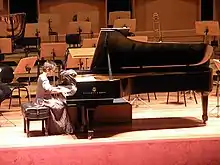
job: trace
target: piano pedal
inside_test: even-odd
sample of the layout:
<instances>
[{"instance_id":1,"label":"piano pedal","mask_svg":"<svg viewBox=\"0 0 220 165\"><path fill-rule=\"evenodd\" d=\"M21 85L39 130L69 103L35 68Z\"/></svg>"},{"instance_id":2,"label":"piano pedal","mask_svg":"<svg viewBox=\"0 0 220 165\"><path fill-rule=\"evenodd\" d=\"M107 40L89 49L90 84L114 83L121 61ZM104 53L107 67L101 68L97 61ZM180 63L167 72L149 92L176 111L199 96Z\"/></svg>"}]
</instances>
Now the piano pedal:
<instances>
[{"instance_id":1,"label":"piano pedal","mask_svg":"<svg viewBox=\"0 0 220 165\"><path fill-rule=\"evenodd\" d=\"M81 128L78 130L82 133L87 131L87 126L83 125L79 127Z\"/></svg>"},{"instance_id":2,"label":"piano pedal","mask_svg":"<svg viewBox=\"0 0 220 165\"><path fill-rule=\"evenodd\" d=\"M88 133L88 140L91 140L92 139L94 135L94 131L93 130L89 130Z\"/></svg>"}]
</instances>

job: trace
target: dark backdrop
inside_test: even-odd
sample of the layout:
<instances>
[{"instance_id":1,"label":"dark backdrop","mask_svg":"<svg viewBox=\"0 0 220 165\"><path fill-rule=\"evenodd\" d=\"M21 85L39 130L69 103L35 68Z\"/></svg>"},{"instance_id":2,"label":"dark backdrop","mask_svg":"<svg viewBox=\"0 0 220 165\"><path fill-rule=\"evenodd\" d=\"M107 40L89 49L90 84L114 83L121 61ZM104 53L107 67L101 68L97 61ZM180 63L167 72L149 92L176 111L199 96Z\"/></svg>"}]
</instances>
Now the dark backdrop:
<instances>
[{"instance_id":1,"label":"dark backdrop","mask_svg":"<svg viewBox=\"0 0 220 165\"><path fill-rule=\"evenodd\" d=\"M11 14L16 13L22 13L22 12L26 13L26 19L27 23L36 23L38 19L38 15L37 0L10 0L10 12Z\"/></svg>"},{"instance_id":2,"label":"dark backdrop","mask_svg":"<svg viewBox=\"0 0 220 165\"><path fill-rule=\"evenodd\" d=\"M118 11L131 11L132 14L132 0L107 0L107 10L108 14L106 15L109 15L109 12Z\"/></svg>"},{"instance_id":3,"label":"dark backdrop","mask_svg":"<svg viewBox=\"0 0 220 165\"><path fill-rule=\"evenodd\" d=\"M208 20L213 20L213 0L201 0L201 20L205 20L203 21Z\"/></svg>"}]
</instances>

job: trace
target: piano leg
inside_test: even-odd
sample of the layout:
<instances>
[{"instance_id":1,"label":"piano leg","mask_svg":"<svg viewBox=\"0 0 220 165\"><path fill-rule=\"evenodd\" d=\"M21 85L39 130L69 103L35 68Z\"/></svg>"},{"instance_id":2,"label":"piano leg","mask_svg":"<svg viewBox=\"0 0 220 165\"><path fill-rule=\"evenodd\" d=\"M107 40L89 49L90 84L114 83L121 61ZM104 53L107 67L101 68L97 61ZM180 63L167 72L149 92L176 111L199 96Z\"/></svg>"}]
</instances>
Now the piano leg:
<instances>
[{"instance_id":1,"label":"piano leg","mask_svg":"<svg viewBox=\"0 0 220 165\"><path fill-rule=\"evenodd\" d=\"M202 92L202 104L203 116L202 114L203 123L206 124L206 122L208 119L208 113L207 115L208 107L208 98L209 92Z\"/></svg>"},{"instance_id":2,"label":"piano leg","mask_svg":"<svg viewBox=\"0 0 220 165\"><path fill-rule=\"evenodd\" d=\"M86 111L84 106L79 106L77 107L78 113L78 115L79 129L80 132L85 132L85 128L87 123L86 115Z\"/></svg>"},{"instance_id":3,"label":"piano leg","mask_svg":"<svg viewBox=\"0 0 220 165\"><path fill-rule=\"evenodd\" d=\"M94 116L95 109L93 108L86 108L86 112L87 116L86 115L87 125L88 135L88 139L91 140L93 138L94 132L93 126Z\"/></svg>"}]
</instances>

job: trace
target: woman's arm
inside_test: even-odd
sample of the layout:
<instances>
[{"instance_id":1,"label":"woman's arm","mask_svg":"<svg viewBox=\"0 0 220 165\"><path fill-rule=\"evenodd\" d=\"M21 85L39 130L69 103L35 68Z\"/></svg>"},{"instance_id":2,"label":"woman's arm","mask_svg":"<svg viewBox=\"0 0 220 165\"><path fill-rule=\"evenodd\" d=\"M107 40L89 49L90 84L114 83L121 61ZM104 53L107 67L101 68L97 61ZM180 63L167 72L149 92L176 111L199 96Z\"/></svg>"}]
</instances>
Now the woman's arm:
<instances>
[{"instance_id":1,"label":"woman's arm","mask_svg":"<svg viewBox=\"0 0 220 165\"><path fill-rule=\"evenodd\" d=\"M52 86L49 81L47 77L46 78L42 78L42 86L44 90L52 93L60 93L61 91L57 88Z\"/></svg>"}]
</instances>

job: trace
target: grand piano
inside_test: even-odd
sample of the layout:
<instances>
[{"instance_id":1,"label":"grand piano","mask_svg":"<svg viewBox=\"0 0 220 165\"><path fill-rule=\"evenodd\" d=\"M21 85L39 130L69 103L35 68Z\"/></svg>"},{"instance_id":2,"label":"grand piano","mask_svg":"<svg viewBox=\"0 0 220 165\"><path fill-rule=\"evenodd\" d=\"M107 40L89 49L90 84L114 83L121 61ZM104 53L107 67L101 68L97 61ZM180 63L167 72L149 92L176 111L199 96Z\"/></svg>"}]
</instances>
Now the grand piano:
<instances>
[{"instance_id":1,"label":"grand piano","mask_svg":"<svg viewBox=\"0 0 220 165\"><path fill-rule=\"evenodd\" d=\"M208 119L207 111L208 105L208 97L209 93L212 89L212 70L209 66L210 59L213 51L212 47L203 43L176 43L170 42L152 43L148 43L136 41L127 38L122 29L109 29L101 29L98 40L92 63L89 71L78 75L76 78L76 82L78 90L74 96L67 96L67 105L70 106L76 104L85 107L87 114L86 124L88 129L88 138L91 139L93 135L93 122L94 108L99 105L107 104L111 104L115 98L120 98L129 95L153 92L169 92L193 90L201 92L202 100L202 117L204 124Z\"/></svg>"}]
</instances>

